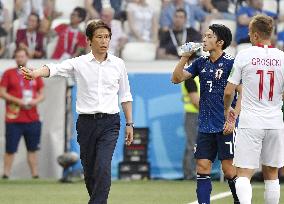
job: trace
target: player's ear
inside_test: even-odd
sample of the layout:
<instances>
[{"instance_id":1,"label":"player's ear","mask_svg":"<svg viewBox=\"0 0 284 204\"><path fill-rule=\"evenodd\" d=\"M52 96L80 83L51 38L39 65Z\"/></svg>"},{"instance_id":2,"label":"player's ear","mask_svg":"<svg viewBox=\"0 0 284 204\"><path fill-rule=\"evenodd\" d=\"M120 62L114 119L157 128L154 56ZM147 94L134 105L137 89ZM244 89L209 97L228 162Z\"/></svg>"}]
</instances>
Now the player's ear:
<instances>
[{"instance_id":1,"label":"player's ear","mask_svg":"<svg viewBox=\"0 0 284 204\"><path fill-rule=\"evenodd\" d=\"M219 40L218 43L221 47L224 43L224 41L223 40Z\"/></svg>"},{"instance_id":2,"label":"player's ear","mask_svg":"<svg viewBox=\"0 0 284 204\"><path fill-rule=\"evenodd\" d=\"M261 39L260 35L256 32L254 34L254 38L257 40Z\"/></svg>"}]
</instances>

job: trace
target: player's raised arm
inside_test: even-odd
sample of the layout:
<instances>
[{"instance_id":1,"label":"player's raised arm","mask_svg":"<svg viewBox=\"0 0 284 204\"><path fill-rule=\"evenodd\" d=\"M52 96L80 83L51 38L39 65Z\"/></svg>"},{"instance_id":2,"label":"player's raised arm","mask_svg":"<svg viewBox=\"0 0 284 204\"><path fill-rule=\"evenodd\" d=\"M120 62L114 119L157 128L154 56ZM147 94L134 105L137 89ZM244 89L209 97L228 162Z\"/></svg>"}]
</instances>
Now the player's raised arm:
<instances>
[{"instance_id":1,"label":"player's raised arm","mask_svg":"<svg viewBox=\"0 0 284 204\"><path fill-rule=\"evenodd\" d=\"M176 84L181 82L191 77L191 73L187 72L189 71L184 70L184 68L189 59L190 56L182 56L180 60L177 65L176 65L172 75L171 81Z\"/></svg>"},{"instance_id":2,"label":"player's raised arm","mask_svg":"<svg viewBox=\"0 0 284 204\"><path fill-rule=\"evenodd\" d=\"M184 69L185 66L188 62L191 55L202 47L202 43L195 43L189 42L191 43L185 43L181 48L181 58L177 65L176 65L172 75L171 81L176 84L181 82L191 77L193 75Z\"/></svg>"}]
</instances>

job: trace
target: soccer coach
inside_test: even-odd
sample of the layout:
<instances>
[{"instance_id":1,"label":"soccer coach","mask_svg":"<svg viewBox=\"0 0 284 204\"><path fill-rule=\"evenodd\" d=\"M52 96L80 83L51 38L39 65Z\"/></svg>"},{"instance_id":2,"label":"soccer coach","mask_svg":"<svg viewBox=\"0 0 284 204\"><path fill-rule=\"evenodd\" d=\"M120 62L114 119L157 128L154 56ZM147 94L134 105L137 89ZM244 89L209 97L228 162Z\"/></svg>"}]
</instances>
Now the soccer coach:
<instances>
[{"instance_id":1,"label":"soccer coach","mask_svg":"<svg viewBox=\"0 0 284 204\"><path fill-rule=\"evenodd\" d=\"M86 34L91 47L91 52L85 55L66 60L58 64L48 64L38 69L32 70L23 67L22 71L26 79L31 80L40 77L52 77L58 75L67 77L74 76L77 84L77 93L76 110L79 115L76 126L80 148L80 156L82 164L84 170L85 182L90 198L88 204L107 204L107 200L111 184L111 163L112 157L119 133L120 125L118 98L120 98L126 121L125 136L126 145L132 144L133 136L132 105L132 97L129 84L127 72L123 60L108 53L107 53L111 36L111 29L104 23L100 20L93 21L87 25Z\"/></svg>"}]
</instances>

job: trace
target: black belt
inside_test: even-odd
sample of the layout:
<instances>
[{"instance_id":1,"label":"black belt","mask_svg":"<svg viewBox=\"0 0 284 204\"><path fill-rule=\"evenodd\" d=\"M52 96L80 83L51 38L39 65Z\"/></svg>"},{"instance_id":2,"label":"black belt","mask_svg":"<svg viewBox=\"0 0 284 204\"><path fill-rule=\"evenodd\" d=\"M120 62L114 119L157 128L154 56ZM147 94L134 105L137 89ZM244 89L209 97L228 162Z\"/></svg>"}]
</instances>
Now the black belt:
<instances>
[{"instance_id":1,"label":"black belt","mask_svg":"<svg viewBox=\"0 0 284 204\"><path fill-rule=\"evenodd\" d=\"M112 114L104 113L97 113L93 114L81 114L78 116L92 118L96 119L100 119L104 118L113 117L119 114L119 113Z\"/></svg>"}]
</instances>

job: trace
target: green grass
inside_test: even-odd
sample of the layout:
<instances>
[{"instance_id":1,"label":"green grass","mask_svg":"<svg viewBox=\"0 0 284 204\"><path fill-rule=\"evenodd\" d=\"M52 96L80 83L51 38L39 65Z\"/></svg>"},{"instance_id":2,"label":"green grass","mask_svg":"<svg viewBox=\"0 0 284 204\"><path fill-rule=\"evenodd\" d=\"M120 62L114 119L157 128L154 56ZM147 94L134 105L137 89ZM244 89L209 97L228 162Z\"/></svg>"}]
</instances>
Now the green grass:
<instances>
[{"instance_id":1,"label":"green grass","mask_svg":"<svg viewBox=\"0 0 284 204\"><path fill-rule=\"evenodd\" d=\"M87 204L88 196L83 182L78 182L71 184L65 184L59 183L53 180L18 180L6 181L2 180L0 183L0 203L3 204ZM113 181L108 204L186 204L195 201L195 182L183 181ZM260 183L256 183L253 192L253 203L262 204L263 202L263 185ZM223 192L230 190L225 183L214 182L212 195ZM232 197L228 197L216 201L212 201L212 204L223 203L228 204L232 203ZM284 194L284 185L281 189L282 196ZM284 199L283 197L279 203L284 203Z\"/></svg>"}]
</instances>

